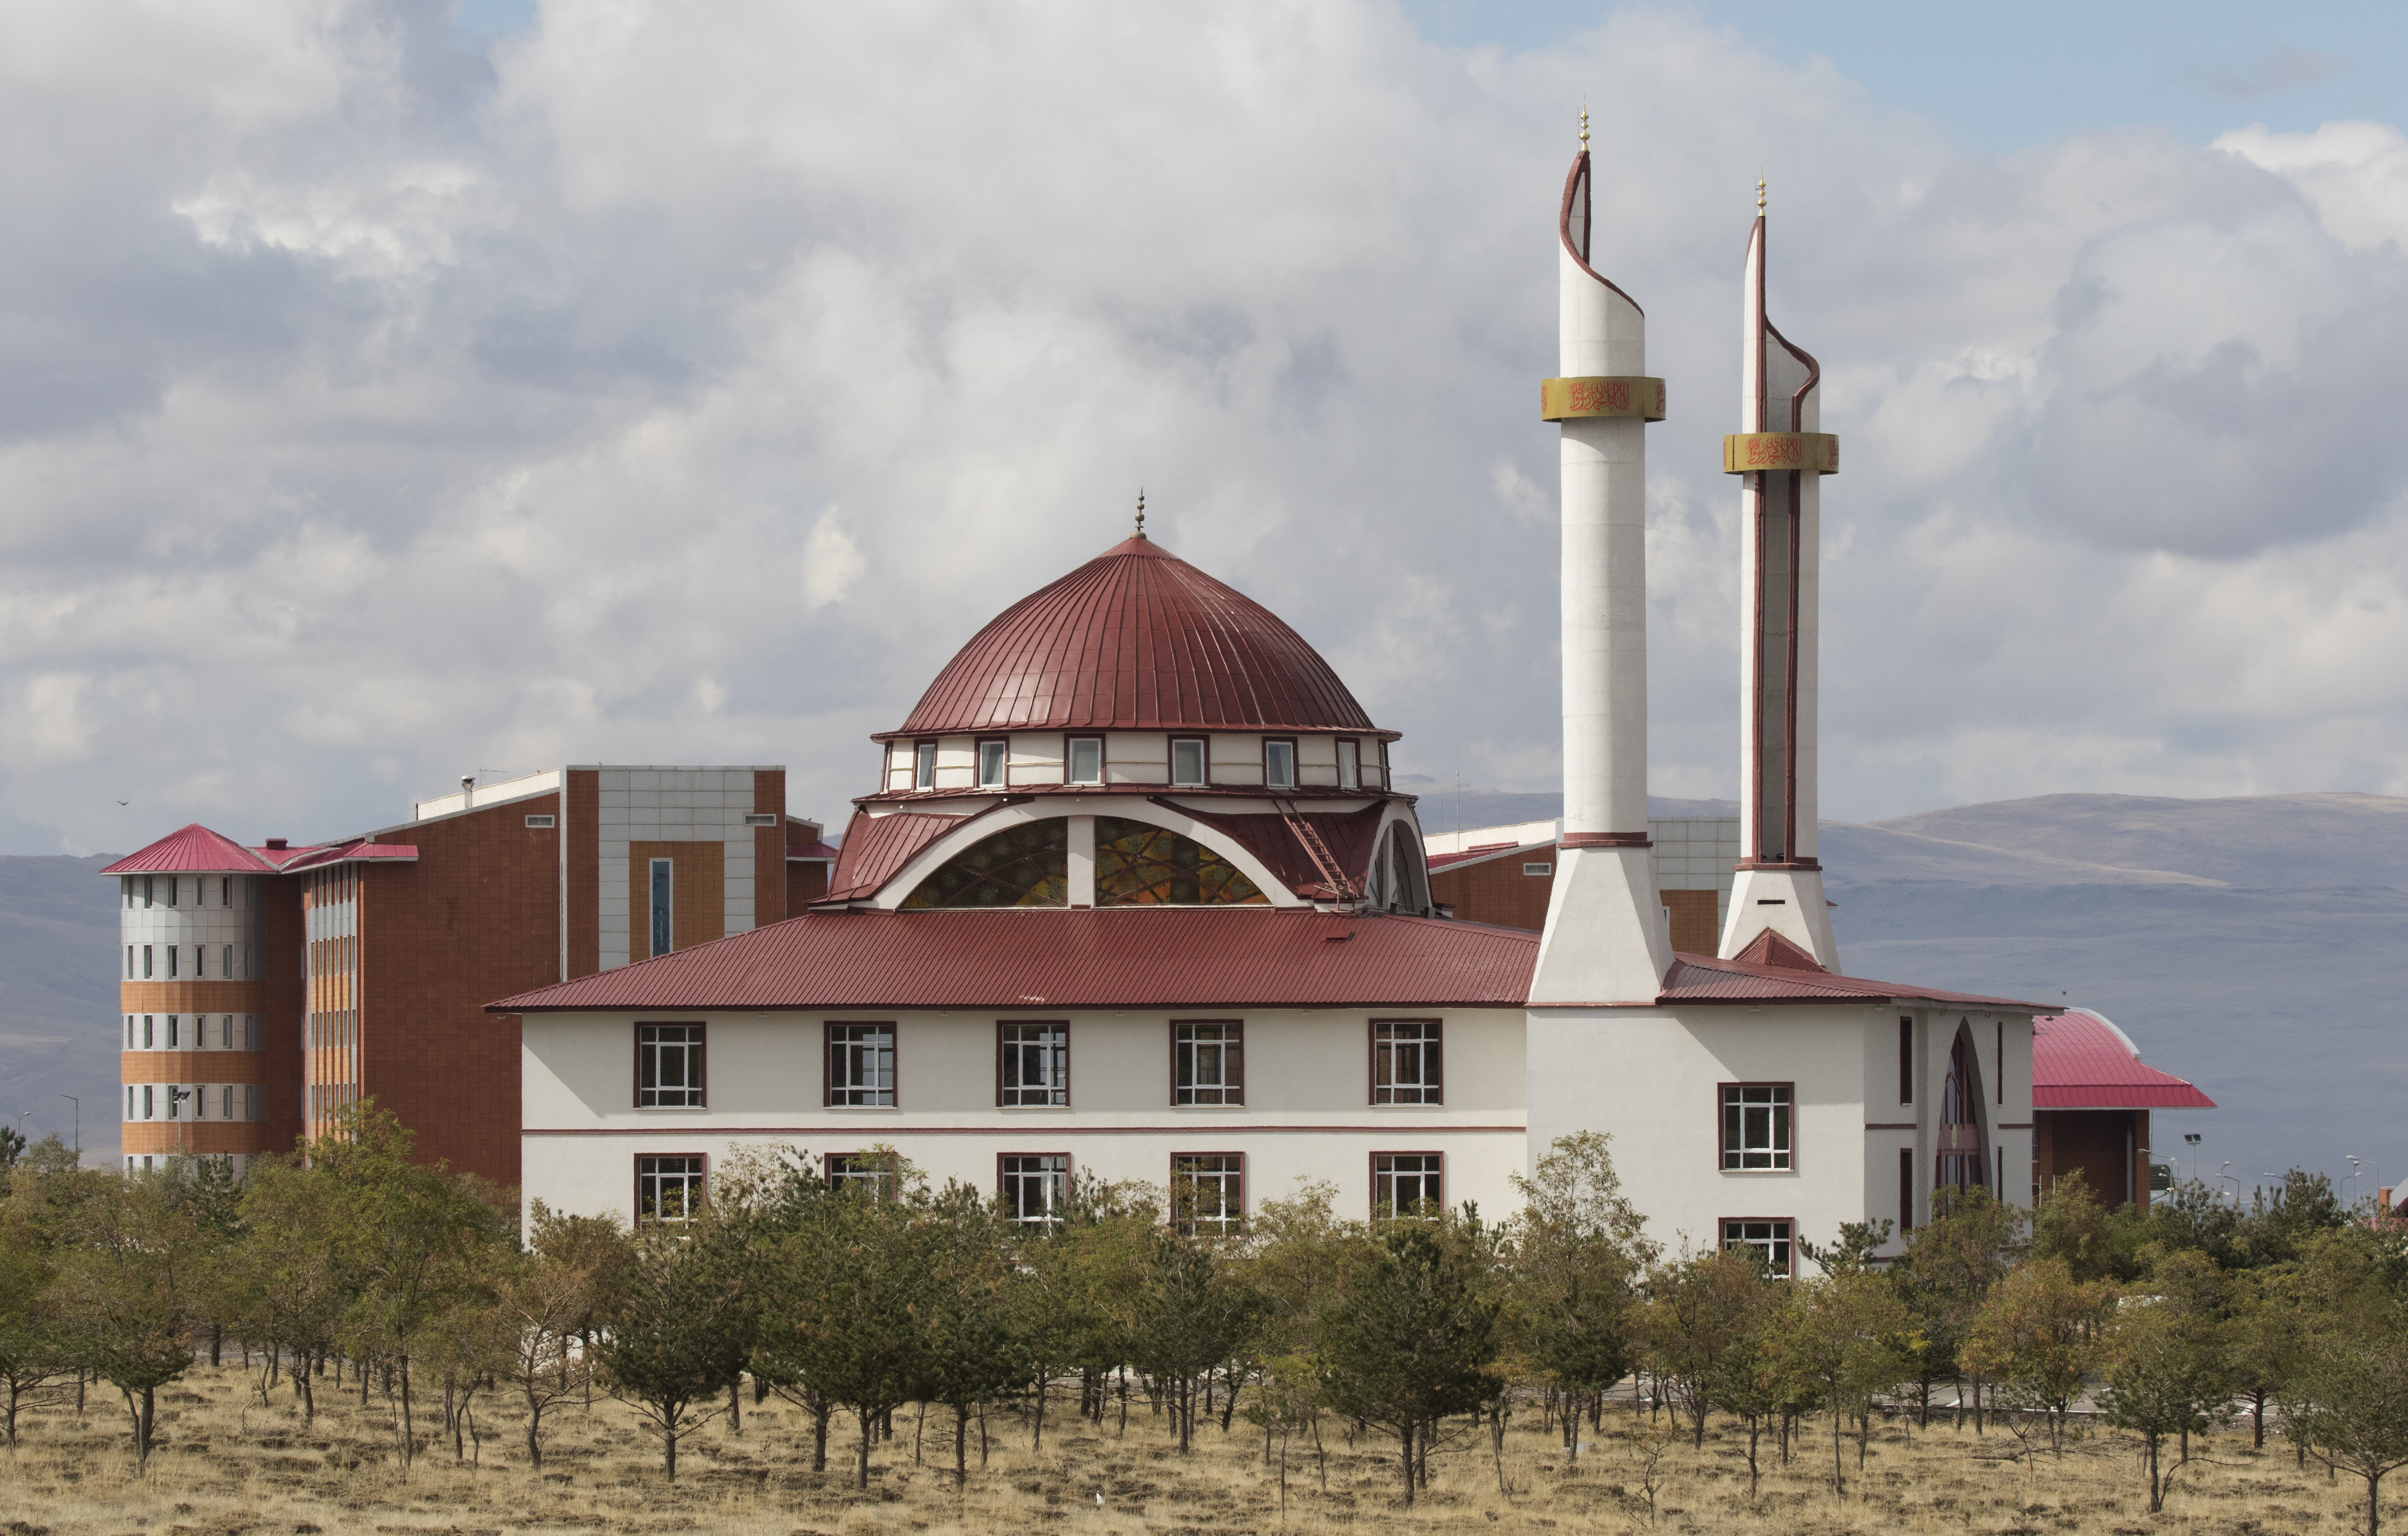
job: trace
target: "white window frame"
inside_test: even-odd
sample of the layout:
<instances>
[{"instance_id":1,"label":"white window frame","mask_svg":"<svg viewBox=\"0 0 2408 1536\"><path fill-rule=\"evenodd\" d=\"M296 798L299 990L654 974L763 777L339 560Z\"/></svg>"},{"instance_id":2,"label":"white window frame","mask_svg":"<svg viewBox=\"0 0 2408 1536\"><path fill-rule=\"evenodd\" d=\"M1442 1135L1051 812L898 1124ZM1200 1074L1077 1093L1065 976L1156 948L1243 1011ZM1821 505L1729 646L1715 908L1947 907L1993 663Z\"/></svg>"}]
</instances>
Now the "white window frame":
<instances>
[{"instance_id":1,"label":"white window frame","mask_svg":"<svg viewBox=\"0 0 2408 1536\"><path fill-rule=\"evenodd\" d=\"M1009 774L1010 757L1008 739L979 739L975 743L977 786L983 789L1007 787Z\"/></svg>"},{"instance_id":2,"label":"white window frame","mask_svg":"<svg viewBox=\"0 0 2408 1536\"><path fill-rule=\"evenodd\" d=\"M998 1023L997 1104L1003 1108L1069 1107L1069 1025L1059 1021L1007 1021Z\"/></svg>"},{"instance_id":3,"label":"white window frame","mask_svg":"<svg viewBox=\"0 0 2408 1536\"><path fill-rule=\"evenodd\" d=\"M707 1156L698 1154L638 1155L636 1167L637 1187L636 1225L676 1228L690 1225L707 1198L709 1175ZM677 1215L661 1215L662 1195L672 1188L677 1191ZM672 1163L686 1165L672 1169L663 1166Z\"/></svg>"},{"instance_id":4,"label":"white window frame","mask_svg":"<svg viewBox=\"0 0 2408 1536\"><path fill-rule=\"evenodd\" d=\"M1361 788L1361 756L1359 740L1340 738L1336 742L1336 752L1338 784L1340 789L1354 790Z\"/></svg>"},{"instance_id":5,"label":"white window frame","mask_svg":"<svg viewBox=\"0 0 2408 1536\"><path fill-rule=\"evenodd\" d=\"M1722 1247L1727 1250L1754 1249L1763 1256L1769 1274L1788 1279L1796 1274L1795 1220L1784 1217L1725 1218L1717 1224Z\"/></svg>"},{"instance_id":6,"label":"white window frame","mask_svg":"<svg viewBox=\"0 0 2408 1536\"><path fill-rule=\"evenodd\" d=\"M1073 736L1066 739L1064 769L1065 782L1071 784L1101 784L1104 781L1106 766L1103 738L1094 736ZM1091 767L1082 771L1079 761L1082 748L1091 749L1093 762Z\"/></svg>"},{"instance_id":7,"label":"white window frame","mask_svg":"<svg viewBox=\"0 0 2408 1536\"><path fill-rule=\"evenodd\" d=\"M1206 787L1210 781L1210 754L1208 739L1201 737L1172 737L1169 743L1170 766L1169 782L1175 787ZM1193 756L1193 769L1182 771L1182 755L1183 750Z\"/></svg>"},{"instance_id":8,"label":"white window frame","mask_svg":"<svg viewBox=\"0 0 2408 1536\"><path fill-rule=\"evenodd\" d=\"M1188 1153L1172 1155L1170 1178L1171 1221L1179 1230L1196 1235L1234 1238L1244 1230L1245 1158L1243 1153ZM1209 1202L1198 1196L1209 1188L1212 1193Z\"/></svg>"},{"instance_id":9,"label":"white window frame","mask_svg":"<svg viewBox=\"0 0 2408 1536\"><path fill-rule=\"evenodd\" d=\"M997 1159L997 1190L1010 1221L1018 1226L1051 1228L1060 1225L1067 1201L1069 1158L1068 1154L999 1154Z\"/></svg>"},{"instance_id":10,"label":"white window frame","mask_svg":"<svg viewBox=\"0 0 2408 1536\"><path fill-rule=\"evenodd\" d=\"M1440 1105L1443 1103L1443 1021L1433 1018L1391 1018L1371 1020L1371 1104Z\"/></svg>"},{"instance_id":11,"label":"white window frame","mask_svg":"<svg viewBox=\"0 0 2408 1536\"><path fill-rule=\"evenodd\" d=\"M896 1029L893 1023L828 1021L825 1025L825 1055L824 1102L827 1107L866 1108L890 1108L898 1106Z\"/></svg>"},{"instance_id":12,"label":"white window frame","mask_svg":"<svg viewBox=\"0 0 2408 1536\"><path fill-rule=\"evenodd\" d=\"M1794 1172L1796 1169L1796 1117L1794 1084L1785 1082L1723 1083L1718 1089L1719 1140L1722 1170L1747 1172Z\"/></svg>"},{"instance_id":13,"label":"white window frame","mask_svg":"<svg viewBox=\"0 0 2408 1536\"><path fill-rule=\"evenodd\" d=\"M937 767L938 744L935 740L920 740L913 744L912 788L916 791L934 790Z\"/></svg>"},{"instance_id":14,"label":"white window frame","mask_svg":"<svg viewBox=\"0 0 2408 1536\"><path fill-rule=\"evenodd\" d=\"M671 1022L639 1023L637 1026L636 1108L702 1108L707 1106L707 1026L700 1022ZM673 1084L668 1081L672 1065L678 1081Z\"/></svg>"},{"instance_id":15,"label":"white window frame","mask_svg":"<svg viewBox=\"0 0 2408 1536\"><path fill-rule=\"evenodd\" d=\"M1172 1022L1172 1102L1175 1107L1241 1107L1244 1103L1244 1026L1241 1020L1213 1019Z\"/></svg>"},{"instance_id":16,"label":"white window frame","mask_svg":"<svg viewBox=\"0 0 2408 1536\"><path fill-rule=\"evenodd\" d=\"M1372 1213L1374 1218L1411 1215L1411 1208L1426 1200L1438 1209L1444 1210L1444 1184L1443 1154L1431 1152L1413 1153L1376 1153L1372 1155L1373 1193ZM1417 1191L1411 1199L1401 1201L1396 1197L1399 1183L1408 1183ZM1409 1168L1398 1166L1409 1160L1414 1165Z\"/></svg>"},{"instance_id":17,"label":"white window frame","mask_svg":"<svg viewBox=\"0 0 2408 1536\"><path fill-rule=\"evenodd\" d=\"M1297 786L1297 743L1291 738L1265 738L1262 746L1262 761L1264 781L1267 787L1277 789L1292 789ZM1274 765L1283 756L1285 771L1283 778Z\"/></svg>"}]
</instances>

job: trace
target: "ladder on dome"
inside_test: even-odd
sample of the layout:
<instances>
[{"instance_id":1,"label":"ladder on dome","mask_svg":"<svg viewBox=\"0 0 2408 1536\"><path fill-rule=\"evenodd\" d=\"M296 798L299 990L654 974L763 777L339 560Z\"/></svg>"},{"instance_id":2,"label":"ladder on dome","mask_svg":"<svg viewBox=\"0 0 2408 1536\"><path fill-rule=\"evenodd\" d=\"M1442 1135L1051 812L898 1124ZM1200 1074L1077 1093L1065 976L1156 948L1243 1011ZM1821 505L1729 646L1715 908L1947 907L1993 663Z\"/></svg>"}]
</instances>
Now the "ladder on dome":
<instances>
[{"instance_id":1,"label":"ladder on dome","mask_svg":"<svg viewBox=\"0 0 2408 1536\"><path fill-rule=\"evenodd\" d=\"M1304 849L1336 899L1352 900L1360 895L1359 889L1340 870L1336 860L1318 832L1291 801L1275 799L1274 803L1291 831Z\"/></svg>"}]
</instances>

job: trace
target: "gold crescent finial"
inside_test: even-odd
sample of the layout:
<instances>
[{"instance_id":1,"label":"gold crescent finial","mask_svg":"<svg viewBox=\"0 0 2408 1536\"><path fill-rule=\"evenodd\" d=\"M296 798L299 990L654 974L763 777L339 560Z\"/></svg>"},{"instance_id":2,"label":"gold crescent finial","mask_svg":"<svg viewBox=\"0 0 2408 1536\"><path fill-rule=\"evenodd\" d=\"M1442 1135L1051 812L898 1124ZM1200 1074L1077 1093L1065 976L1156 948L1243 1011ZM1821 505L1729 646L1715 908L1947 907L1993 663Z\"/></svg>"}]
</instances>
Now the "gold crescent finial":
<instances>
[{"instance_id":1,"label":"gold crescent finial","mask_svg":"<svg viewBox=\"0 0 2408 1536\"><path fill-rule=\"evenodd\" d=\"M1582 153L1588 153L1590 137L1589 125L1589 115L1584 101L1581 113L1581 125L1579 136Z\"/></svg>"},{"instance_id":2,"label":"gold crescent finial","mask_svg":"<svg viewBox=\"0 0 2408 1536\"><path fill-rule=\"evenodd\" d=\"M1135 531L1133 537L1141 541L1147 538L1144 527L1145 518L1145 495L1141 487L1138 495L1135 520Z\"/></svg>"}]
</instances>

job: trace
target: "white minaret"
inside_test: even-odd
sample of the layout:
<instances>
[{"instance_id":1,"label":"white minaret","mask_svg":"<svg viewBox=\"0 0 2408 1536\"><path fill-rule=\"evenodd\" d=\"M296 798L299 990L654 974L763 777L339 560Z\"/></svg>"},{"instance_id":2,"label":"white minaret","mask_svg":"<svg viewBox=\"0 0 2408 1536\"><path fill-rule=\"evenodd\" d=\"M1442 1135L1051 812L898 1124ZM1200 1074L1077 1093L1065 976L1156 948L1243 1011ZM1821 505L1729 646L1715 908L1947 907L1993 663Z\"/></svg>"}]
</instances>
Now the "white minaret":
<instances>
[{"instance_id":1,"label":"white minaret","mask_svg":"<svg viewBox=\"0 0 2408 1536\"><path fill-rule=\"evenodd\" d=\"M1561 595L1565 812L1548 916L1529 995L1533 1005L1654 1002L1673 959L1655 872L1646 813L1647 741L1644 423L1664 417L1664 381L1644 376L1644 316L1638 305L1589 265L1592 171L1584 111L1580 150L1568 179L1559 217L1560 377L1542 381L1542 418L1561 423L1562 535Z\"/></svg>"},{"instance_id":2,"label":"white minaret","mask_svg":"<svg viewBox=\"0 0 2408 1536\"><path fill-rule=\"evenodd\" d=\"M1816 726L1820 478L1838 469L1837 438L1819 431L1819 364L1773 327L1765 309L1766 228L1761 180L1743 280L1742 431L1725 438L1725 471L1742 476L1742 845L1719 955L1736 957L1770 929L1836 971L1837 954L1817 860Z\"/></svg>"}]
</instances>

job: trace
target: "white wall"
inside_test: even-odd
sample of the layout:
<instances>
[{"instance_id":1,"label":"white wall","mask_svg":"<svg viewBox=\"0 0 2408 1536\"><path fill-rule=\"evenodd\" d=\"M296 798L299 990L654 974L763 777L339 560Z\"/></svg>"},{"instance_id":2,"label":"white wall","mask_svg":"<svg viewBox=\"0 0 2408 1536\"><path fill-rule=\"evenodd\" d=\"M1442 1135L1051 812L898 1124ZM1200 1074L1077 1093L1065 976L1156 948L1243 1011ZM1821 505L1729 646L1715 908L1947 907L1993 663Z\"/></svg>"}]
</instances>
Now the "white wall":
<instances>
[{"instance_id":1,"label":"white wall","mask_svg":"<svg viewBox=\"0 0 2408 1536\"><path fill-rule=\"evenodd\" d=\"M646 1021L707 1024L709 1107L638 1110L632 1104L633 1015L528 1015L523 1029L523 1187L527 1198L579 1213L633 1215L635 1156L696 1153L719 1159L733 1146L793 1146L814 1156L891 1143L939 1182L954 1177L992 1191L999 1153L1069 1153L1074 1170L1163 1185L1173 1153L1239 1152L1248 1156L1246 1204L1291 1193L1302 1177L1336 1184L1342 1213L1369 1214L1373 1153L1438 1151L1446 1156L1447 1202L1473 1200L1490 1216L1514 1208L1509 1176L1524 1169L1522 1017L1520 1011L1378 1011L1443 1019L1446 1103L1440 1107L1369 1104L1369 1010L1245 1012L1247 1104L1241 1108L1170 1106L1170 1013L1069 1012L1071 1108L998 1109L994 1102L996 1023L1067 1015L913 1012L645 1015ZM887 1022L896 1024L896 1108L822 1107L825 1022Z\"/></svg>"}]
</instances>

